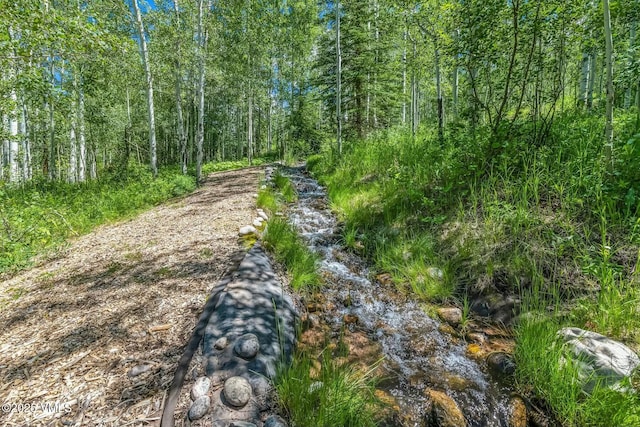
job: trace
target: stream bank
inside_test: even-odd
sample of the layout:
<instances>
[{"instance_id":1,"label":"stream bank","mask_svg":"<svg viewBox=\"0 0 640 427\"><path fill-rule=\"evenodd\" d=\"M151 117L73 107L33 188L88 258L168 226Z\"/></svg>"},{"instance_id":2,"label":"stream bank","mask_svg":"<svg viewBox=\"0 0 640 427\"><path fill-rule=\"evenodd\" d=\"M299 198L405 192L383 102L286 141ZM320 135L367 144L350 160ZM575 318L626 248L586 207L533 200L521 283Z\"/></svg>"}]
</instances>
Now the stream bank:
<instances>
[{"instance_id":1,"label":"stream bank","mask_svg":"<svg viewBox=\"0 0 640 427\"><path fill-rule=\"evenodd\" d=\"M377 370L383 380L379 385L379 397L394 409L386 425L418 426L526 426L527 418L524 401L515 395L508 373L513 369L507 354L513 345L506 331L487 325L468 333L462 333L449 324L430 317L427 313L431 309L401 293L382 274L374 277L363 259L348 251L342 246L339 222L329 208L325 189L305 173L304 168L289 168L282 171L293 183L299 200L288 207L288 217L310 249L320 256L320 270L325 282L321 295L310 298L306 304L309 313L303 318L306 329L301 338L301 345L322 347L346 362L356 362L366 368L382 358ZM496 373L486 361L493 361L493 366L504 372Z\"/></svg>"}]
</instances>

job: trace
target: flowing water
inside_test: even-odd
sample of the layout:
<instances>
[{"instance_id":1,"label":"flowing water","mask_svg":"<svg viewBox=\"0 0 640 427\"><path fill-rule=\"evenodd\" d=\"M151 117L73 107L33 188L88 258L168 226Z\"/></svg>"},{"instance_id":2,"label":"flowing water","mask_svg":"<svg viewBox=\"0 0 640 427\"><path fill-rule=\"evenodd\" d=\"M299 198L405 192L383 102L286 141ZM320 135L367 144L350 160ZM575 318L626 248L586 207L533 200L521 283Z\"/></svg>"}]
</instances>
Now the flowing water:
<instances>
[{"instance_id":1,"label":"flowing water","mask_svg":"<svg viewBox=\"0 0 640 427\"><path fill-rule=\"evenodd\" d=\"M298 193L300 199L289 209L289 219L306 241L309 247L321 257L321 271L328 280L322 294L336 305L336 311L332 322L341 323L344 315L349 314L358 316L358 325L382 346L385 367L395 377L384 383L385 391L393 395L406 419L404 426L419 426L429 403L425 394L426 388L444 391L456 401L466 418L469 426L507 426L509 396L512 390L502 380L493 377L484 366L466 356L466 345L447 334L439 331L440 322L429 317L418 303L402 296L390 286L386 286L371 279L365 262L342 248L339 242L338 222L328 207L325 189L300 168L285 169L284 174L290 178ZM352 303L346 307L343 303L349 299Z\"/></svg>"}]
</instances>

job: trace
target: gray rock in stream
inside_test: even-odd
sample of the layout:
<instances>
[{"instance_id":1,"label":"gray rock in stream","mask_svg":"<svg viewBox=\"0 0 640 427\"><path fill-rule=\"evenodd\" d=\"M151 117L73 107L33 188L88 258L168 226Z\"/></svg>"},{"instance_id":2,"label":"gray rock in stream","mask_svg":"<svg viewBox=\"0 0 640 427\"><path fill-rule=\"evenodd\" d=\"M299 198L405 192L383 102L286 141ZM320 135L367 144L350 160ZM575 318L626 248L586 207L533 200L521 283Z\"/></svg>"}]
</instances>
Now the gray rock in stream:
<instances>
[{"instance_id":1,"label":"gray rock in stream","mask_svg":"<svg viewBox=\"0 0 640 427\"><path fill-rule=\"evenodd\" d=\"M590 393L598 382L615 389L621 389L621 382L631 376L634 370L640 366L640 359L630 348L617 341L597 333L573 327L560 329L558 336L562 338L573 362L578 364L579 372L579 378L582 383L584 392Z\"/></svg>"}]
</instances>

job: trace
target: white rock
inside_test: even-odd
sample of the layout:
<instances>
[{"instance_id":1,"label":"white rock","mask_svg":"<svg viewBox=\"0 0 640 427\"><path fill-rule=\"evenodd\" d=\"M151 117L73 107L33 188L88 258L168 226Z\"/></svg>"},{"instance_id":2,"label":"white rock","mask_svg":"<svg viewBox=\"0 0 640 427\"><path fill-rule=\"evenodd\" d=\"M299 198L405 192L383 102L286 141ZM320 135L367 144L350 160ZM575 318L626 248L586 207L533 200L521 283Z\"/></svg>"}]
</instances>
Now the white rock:
<instances>
[{"instance_id":1,"label":"white rock","mask_svg":"<svg viewBox=\"0 0 640 427\"><path fill-rule=\"evenodd\" d=\"M191 421L199 419L203 417L209 411L211 402L209 395L204 395L195 400L191 406L188 412L188 416Z\"/></svg>"},{"instance_id":2,"label":"white rock","mask_svg":"<svg viewBox=\"0 0 640 427\"><path fill-rule=\"evenodd\" d=\"M196 401L199 397L203 396L208 395L209 389L211 384L211 380L207 377L199 377L194 384L191 390L191 396L192 400Z\"/></svg>"},{"instance_id":3,"label":"white rock","mask_svg":"<svg viewBox=\"0 0 640 427\"><path fill-rule=\"evenodd\" d=\"M257 229L253 226L249 225L245 226L244 226L239 229L239 236L246 236L252 234L257 235L258 233Z\"/></svg>"},{"instance_id":4,"label":"white rock","mask_svg":"<svg viewBox=\"0 0 640 427\"><path fill-rule=\"evenodd\" d=\"M256 356L260 348L260 344L258 338L255 334L248 333L243 335L237 339L237 341L234 347L234 350L236 354L244 359L250 359Z\"/></svg>"},{"instance_id":5,"label":"white rock","mask_svg":"<svg viewBox=\"0 0 640 427\"><path fill-rule=\"evenodd\" d=\"M238 408L243 407L247 404L252 394L252 389L250 384L244 377L235 376L225 380L223 391L226 401L231 405Z\"/></svg>"},{"instance_id":6,"label":"white rock","mask_svg":"<svg viewBox=\"0 0 640 427\"><path fill-rule=\"evenodd\" d=\"M222 337L218 339L217 339L215 343L214 344L215 349L219 350L223 350L228 345L228 341L227 337Z\"/></svg>"},{"instance_id":7,"label":"white rock","mask_svg":"<svg viewBox=\"0 0 640 427\"><path fill-rule=\"evenodd\" d=\"M579 378L583 383L583 390L588 393L592 391L598 381L615 389L621 389L620 382L627 377L631 376L632 372L640 365L640 359L631 349L619 342L597 333L573 327L568 327L560 330L557 334L563 339L573 361L579 368Z\"/></svg>"},{"instance_id":8,"label":"white rock","mask_svg":"<svg viewBox=\"0 0 640 427\"><path fill-rule=\"evenodd\" d=\"M442 270L436 267L431 267L427 269L427 273L432 279L441 280L444 278L444 274Z\"/></svg>"},{"instance_id":9,"label":"white rock","mask_svg":"<svg viewBox=\"0 0 640 427\"><path fill-rule=\"evenodd\" d=\"M254 219L253 224L254 227L258 228L263 226L264 220L261 218L259 217Z\"/></svg>"},{"instance_id":10,"label":"white rock","mask_svg":"<svg viewBox=\"0 0 640 427\"><path fill-rule=\"evenodd\" d=\"M259 217L261 217L264 221L268 221L268 217L266 213L264 211L260 210L257 213Z\"/></svg>"}]
</instances>

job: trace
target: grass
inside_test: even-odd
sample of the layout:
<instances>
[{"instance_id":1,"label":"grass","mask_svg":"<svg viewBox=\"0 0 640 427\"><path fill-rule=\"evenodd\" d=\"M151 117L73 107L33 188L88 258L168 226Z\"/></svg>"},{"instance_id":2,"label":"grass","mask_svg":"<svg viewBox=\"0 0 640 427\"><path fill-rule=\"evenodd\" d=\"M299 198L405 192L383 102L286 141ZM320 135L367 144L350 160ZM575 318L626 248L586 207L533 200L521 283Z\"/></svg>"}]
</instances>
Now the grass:
<instances>
[{"instance_id":1,"label":"grass","mask_svg":"<svg viewBox=\"0 0 640 427\"><path fill-rule=\"evenodd\" d=\"M297 234L292 225L288 223L285 219L276 217L270 220L263 236L263 241L266 247L274 253L276 260L284 264L291 278L291 285L295 291L304 290L311 290L319 288L322 282L316 266L318 260L318 256L309 250L302 240Z\"/></svg>"},{"instance_id":2,"label":"grass","mask_svg":"<svg viewBox=\"0 0 640 427\"><path fill-rule=\"evenodd\" d=\"M365 427L377 425L377 413L380 403L375 396L376 378L373 374L375 367L363 372L348 364L338 364L327 356L319 368L317 362L307 354L298 351L291 363L281 363L275 381L281 411L295 427L332 427L336 426ZM259 191L257 204L271 213L271 218L263 235L263 241L265 245L285 267L291 278L291 285L294 290L309 292L320 288L322 281L317 269L318 256L307 247L297 233L295 229L286 219L274 214L281 212L284 204L293 202L298 198L295 189L289 179L278 171L274 176L274 190L268 187Z\"/></svg>"},{"instance_id":3,"label":"grass","mask_svg":"<svg viewBox=\"0 0 640 427\"><path fill-rule=\"evenodd\" d=\"M399 290L430 301L459 300L487 294L522 295L524 300L555 308L553 312L544 311L545 324L520 324L516 329L519 385L548 401L552 412L567 425L612 425L610 419L621 425L639 425L632 405L639 403L601 389L588 399L570 387L574 373L558 365L559 353L548 350L559 328L570 325L603 333L640 351L640 288L636 272L640 251L640 134L634 134L634 116L621 114L616 119L615 171L610 174L603 165L602 119L596 116L571 113L557 118L544 144L528 140L531 123L516 123L510 139L493 140L488 129L479 128L474 132L452 126L441 143L430 129L422 129L415 138L403 130L393 129L373 134L365 141L350 142L341 158L329 151L308 158L307 166L328 189L331 204L344 224L343 240L346 246L370 259L378 271L390 273Z\"/></svg>"},{"instance_id":4,"label":"grass","mask_svg":"<svg viewBox=\"0 0 640 427\"><path fill-rule=\"evenodd\" d=\"M578 365L563 348L556 335L564 322L547 316L529 316L520 324L517 334L516 361L518 368L518 380L523 389L528 389L548 404L562 424L569 427L610 425L620 427L626 426L630 427L640 425L640 400L637 395L615 391L605 386L597 385L590 395L582 392L581 383L578 379Z\"/></svg>"},{"instance_id":5,"label":"grass","mask_svg":"<svg viewBox=\"0 0 640 427\"><path fill-rule=\"evenodd\" d=\"M270 213L271 217L263 235L263 241L266 248L272 251L277 261L283 263L291 278L291 285L295 291L318 289L321 285L322 281L317 269L318 256L309 249L298 235L295 229L285 218L274 215L280 212L284 203L291 203L297 199L297 194L290 180L277 171L274 176L274 190L268 187L260 190L258 194L257 205Z\"/></svg>"},{"instance_id":6,"label":"grass","mask_svg":"<svg viewBox=\"0 0 640 427\"><path fill-rule=\"evenodd\" d=\"M318 372L311 358L305 355L297 355L291 365L282 367L276 378L276 388L281 407L295 427L333 427L337 426L354 427L377 426L377 416L380 404L375 396L376 379L373 374L374 368L363 373L347 365L338 365L328 357L324 360Z\"/></svg>"}]
</instances>

